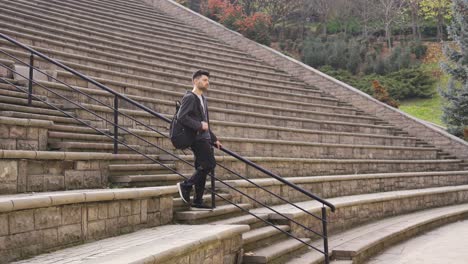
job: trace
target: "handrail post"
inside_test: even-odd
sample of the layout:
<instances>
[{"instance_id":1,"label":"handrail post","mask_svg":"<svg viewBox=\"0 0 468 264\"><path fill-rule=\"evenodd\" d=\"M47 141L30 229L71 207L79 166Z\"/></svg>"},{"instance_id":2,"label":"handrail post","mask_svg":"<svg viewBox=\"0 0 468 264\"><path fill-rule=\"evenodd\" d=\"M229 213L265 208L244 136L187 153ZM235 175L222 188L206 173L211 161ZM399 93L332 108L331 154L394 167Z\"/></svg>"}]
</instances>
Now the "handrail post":
<instances>
[{"instance_id":1,"label":"handrail post","mask_svg":"<svg viewBox=\"0 0 468 264\"><path fill-rule=\"evenodd\" d=\"M216 200L215 193L215 173L214 169L213 169L210 174L211 176L211 205L212 209L216 208L216 203L215 198Z\"/></svg>"},{"instance_id":2,"label":"handrail post","mask_svg":"<svg viewBox=\"0 0 468 264\"><path fill-rule=\"evenodd\" d=\"M327 222L327 211L325 206L323 204L322 209L322 224L323 232L324 248L325 264L329 264L329 258L328 241Z\"/></svg>"},{"instance_id":3,"label":"handrail post","mask_svg":"<svg viewBox=\"0 0 468 264\"><path fill-rule=\"evenodd\" d=\"M118 96L114 96L114 132L113 130L114 136L114 146L113 150L114 154L118 154L118 126L119 108L119 100Z\"/></svg>"},{"instance_id":4,"label":"handrail post","mask_svg":"<svg viewBox=\"0 0 468 264\"><path fill-rule=\"evenodd\" d=\"M32 105L32 101L33 83L33 75L34 71L33 70L34 59L34 55L32 52L30 56L29 71L29 77L28 94L28 105L30 106Z\"/></svg>"}]
</instances>

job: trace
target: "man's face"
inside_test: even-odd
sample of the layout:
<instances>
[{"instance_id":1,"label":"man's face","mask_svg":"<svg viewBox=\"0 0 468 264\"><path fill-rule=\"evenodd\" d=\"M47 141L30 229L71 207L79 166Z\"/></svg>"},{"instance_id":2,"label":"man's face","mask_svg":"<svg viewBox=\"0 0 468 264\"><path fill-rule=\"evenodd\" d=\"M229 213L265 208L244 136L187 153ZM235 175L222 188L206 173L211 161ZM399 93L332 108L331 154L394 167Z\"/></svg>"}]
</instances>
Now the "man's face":
<instances>
[{"instance_id":1,"label":"man's face","mask_svg":"<svg viewBox=\"0 0 468 264\"><path fill-rule=\"evenodd\" d=\"M194 83L197 88L204 92L206 92L208 90L209 84L209 77L205 75L202 75L194 80Z\"/></svg>"}]
</instances>

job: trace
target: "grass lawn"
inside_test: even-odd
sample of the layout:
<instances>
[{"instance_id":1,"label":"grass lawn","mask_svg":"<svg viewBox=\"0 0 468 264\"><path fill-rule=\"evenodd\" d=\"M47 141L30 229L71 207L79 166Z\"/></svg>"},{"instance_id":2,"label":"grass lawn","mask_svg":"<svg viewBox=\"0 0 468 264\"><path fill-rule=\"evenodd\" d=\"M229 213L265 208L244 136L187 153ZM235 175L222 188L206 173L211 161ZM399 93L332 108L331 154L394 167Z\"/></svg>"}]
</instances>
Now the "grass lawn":
<instances>
[{"instance_id":1,"label":"grass lawn","mask_svg":"<svg viewBox=\"0 0 468 264\"><path fill-rule=\"evenodd\" d=\"M436 95L435 94L434 98L424 99L416 99L404 101L401 102L400 109L401 110L415 117L440 125L444 126L441 120L442 111L441 106L441 100L440 96Z\"/></svg>"}]
</instances>

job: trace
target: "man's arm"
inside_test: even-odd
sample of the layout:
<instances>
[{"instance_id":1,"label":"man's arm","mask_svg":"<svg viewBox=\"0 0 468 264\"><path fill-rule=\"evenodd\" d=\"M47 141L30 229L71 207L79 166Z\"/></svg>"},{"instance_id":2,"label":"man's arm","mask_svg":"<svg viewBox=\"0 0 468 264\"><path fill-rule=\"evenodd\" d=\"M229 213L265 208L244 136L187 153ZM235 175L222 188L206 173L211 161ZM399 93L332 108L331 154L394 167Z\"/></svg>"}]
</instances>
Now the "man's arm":
<instances>
[{"instance_id":1,"label":"man's arm","mask_svg":"<svg viewBox=\"0 0 468 264\"><path fill-rule=\"evenodd\" d=\"M196 120L189 115L193 108L194 108L195 100L194 96L187 95L183 97L179 111L177 117L178 115L178 120L185 126L190 128L195 131L200 131L202 128L202 124L200 121Z\"/></svg>"}]
</instances>

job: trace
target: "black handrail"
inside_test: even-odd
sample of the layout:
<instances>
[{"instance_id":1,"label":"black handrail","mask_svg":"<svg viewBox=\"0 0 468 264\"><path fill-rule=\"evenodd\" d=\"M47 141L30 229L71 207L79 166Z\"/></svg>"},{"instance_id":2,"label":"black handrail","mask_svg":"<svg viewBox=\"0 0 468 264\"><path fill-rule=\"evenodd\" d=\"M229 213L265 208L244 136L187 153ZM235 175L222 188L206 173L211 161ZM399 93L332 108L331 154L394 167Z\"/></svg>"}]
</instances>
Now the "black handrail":
<instances>
[{"instance_id":1,"label":"black handrail","mask_svg":"<svg viewBox=\"0 0 468 264\"><path fill-rule=\"evenodd\" d=\"M119 128L143 141L148 144L153 146L173 157L182 161L190 166L194 165L184 160L164 149L145 140L124 128L118 127L118 114L126 117L150 130L155 132L164 137L168 138L167 135L151 127L124 113L118 112L118 101L116 97L114 97L114 106L108 105L100 100L95 98L84 92L79 90L41 70L41 69L32 66L33 59L30 59L30 65L9 54L3 50L0 50L0 53L4 54L10 58L26 66L30 66L30 76L32 76L33 69L43 74L57 82L64 85L68 88L114 111L114 122L110 121L100 116L80 105L72 101L39 83L37 83L31 79L29 79L28 99L28 103L31 104L32 88L33 83L63 99L83 110L114 126L114 154L117 154L117 145L119 143L127 147L129 147L117 140ZM292 206L317 219L322 220L322 218L302 208L271 191L262 187L251 180L222 165L217 163L218 166L244 180L272 195L284 202L292 205ZM214 192L212 192L212 207L215 208L214 197ZM0 65L13 72L14 70L0 63ZM27 79L27 77L17 73L21 77ZM18 86L14 88L21 90ZM212 181L216 177L211 177ZM212 186L214 186L213 181Z\"/></svg>"},{"instance_id":2,"label":"black handrail","mask_svg":"<svg viewBox=\"0 0 468 264\"><path fill-rule=\"evenodd\" d=\"M1 37L22 48L27 50L31 53L30 58L30 64L28 102L31 103L32 97L32 83L36 83L33 79L33 69L34 55L54 64L80 78L89 82L113 95L114 95L114 123L93 113L95 115L113 125L116 132L118 131L118 128L128 132L128 130L121 128L118 124L118 99L121 99L146 112L170 124L171 120L159 113L137 102L132 99L113 90L61 63L48 57L37 51L1 33L0 34ZM228 149L221 147L220 149L231 156L277 180L311 198L327 206L334 212L336 208L333 204L321 198L275 174L247 159ZM223 180L216 179L236 191L291 221L318 235L324 239L324 252L311 245L293 236L292 237L322 253L326 256L326 263L328 263L328 254L327 227L326 212L325 207L322 207L322 212L323 234L320 234L300 224L262 203L222 181ZM186 177L172 169L153 159L133 148L118 140L116 133L115 134L113 138L115 145L120 143L142 155L158 163L185 178ZM213 195L217 195L226 201L228 200L215 193L213 188L211 191ZM135 136L152 145L151 143L132 133ZM212 174L212 181L216 178ZM103 132L92 127L98 132ZM289 204L294 205L294 204L285 200ZM237 208L242 208L234 204ZM247 211L249 214L255 215ZM114 150L117 151L115 146ZM159 131L155 131L161 134ZM68 114L62 111L63 113Z\"/></svg>"},{"instance_id":3,"label":"black handrail","mask_svg":"<svg viewBox=\"0 0 468 264\"><path fill-rule=\"evenodd\" d=\"M35 50L30 48L23 44L1 33L0 34L1 37L25 49L47 61L54 64L79 77L84 80L85 80L110 93L119 98L124 100L138 108L139 108L151 114L168 123L171 123L171 119L170 119L155 111L139 103L134 100L111 89L71 68L57 61L50 58ZM329 202L296 185L256 164L244 158L232 151L221 146L222 151L251 166L276 179L302 193L310 198L316 200L330 208L333 213L336 210L335 206Z\"/></svg>"}]
</instances>

